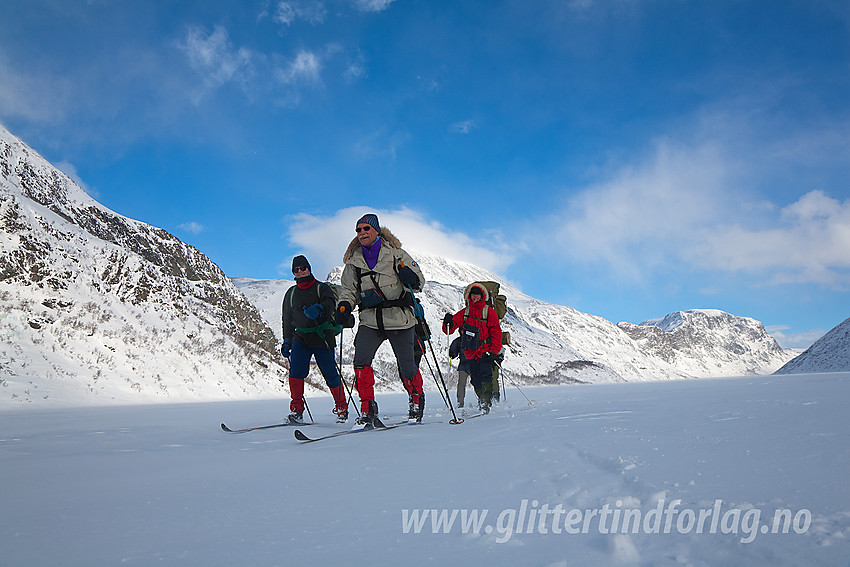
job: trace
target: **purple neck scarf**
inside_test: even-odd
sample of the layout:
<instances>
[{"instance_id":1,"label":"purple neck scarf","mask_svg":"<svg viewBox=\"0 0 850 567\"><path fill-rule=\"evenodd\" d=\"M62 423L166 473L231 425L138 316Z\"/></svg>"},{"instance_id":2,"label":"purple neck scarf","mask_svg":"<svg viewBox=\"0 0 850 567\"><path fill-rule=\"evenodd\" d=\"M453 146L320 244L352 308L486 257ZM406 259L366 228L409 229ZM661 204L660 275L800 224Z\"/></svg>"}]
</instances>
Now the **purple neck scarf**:
<instances>
[{"instance_id":1,"label":"purple neck scarf","mask_svg":"<svg viewBox=\"0 0 850 567\"><path fill-rule=\"evenodd\" d=\"M381 247L381 239L379 236L374 243L369 247L361 245L361 249L365 260L369 268L373 270L377 262Z\"/></svg>"}]
</instances>

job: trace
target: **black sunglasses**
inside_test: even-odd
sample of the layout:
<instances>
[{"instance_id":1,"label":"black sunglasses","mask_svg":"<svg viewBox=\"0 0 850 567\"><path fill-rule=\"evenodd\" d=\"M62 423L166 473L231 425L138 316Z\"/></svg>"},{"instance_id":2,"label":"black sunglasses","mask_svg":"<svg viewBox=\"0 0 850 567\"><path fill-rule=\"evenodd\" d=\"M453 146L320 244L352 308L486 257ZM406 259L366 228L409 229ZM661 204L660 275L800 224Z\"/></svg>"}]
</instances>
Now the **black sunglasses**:
<instances>
[{"instance_id":1,"label":"black sunglasses","mask_svg":"<svg viewBox=\"0 0 850 567\"><path fill-rule=\"evenodd\" d=\"M301 266L293 268L293 273L296 273L309 270L309 268L305 266Z\"/></svg>"},{"instance_id":2,"label":"black sunglasses","mask_svg":"<svg viewBox=\"0 0 850 567\"><path fill-rule=\"evenodd\" d=\"M360 233L362 231L368 232L373 228L369 225L365 225L367 226L359 227L358 227L355 229L357 233Z\"/></svg>"}]
</instances>

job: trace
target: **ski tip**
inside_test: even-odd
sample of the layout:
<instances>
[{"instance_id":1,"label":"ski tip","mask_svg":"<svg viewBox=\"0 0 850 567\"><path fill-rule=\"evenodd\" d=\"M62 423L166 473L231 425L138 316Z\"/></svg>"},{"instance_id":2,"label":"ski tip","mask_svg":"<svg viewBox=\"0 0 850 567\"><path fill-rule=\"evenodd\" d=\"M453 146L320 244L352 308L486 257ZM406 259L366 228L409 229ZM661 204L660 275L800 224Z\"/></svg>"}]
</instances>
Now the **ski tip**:
<instances>
[{"instance_id":1,"label":"ski tip","mask_svg":"<svg viewBox=\"0 0 850 567\"><path fill-rule=\"evenodd\" d=\"M227 427L224 423L221 423L220 425L222 430L228 432L232 432L232 430Z\"/></svg>"},{"instance_id":2,"label":"ski tip","mask_svg":"<svg viewBox=\"0 0 850 567\"><path fill-rule=\"evenodd\" d=\"M295 429L294 434L295 438L300 441L309 441L310 439L298 429Z\"/></svg>"}]
</instances>

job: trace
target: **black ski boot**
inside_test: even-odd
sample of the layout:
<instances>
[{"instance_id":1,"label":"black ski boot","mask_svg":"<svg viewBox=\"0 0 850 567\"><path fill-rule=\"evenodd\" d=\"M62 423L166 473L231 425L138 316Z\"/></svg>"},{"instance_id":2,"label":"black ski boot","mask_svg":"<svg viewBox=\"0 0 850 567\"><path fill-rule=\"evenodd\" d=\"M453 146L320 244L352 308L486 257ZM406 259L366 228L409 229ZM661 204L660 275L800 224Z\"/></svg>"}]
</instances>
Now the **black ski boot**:
<instances>
[{"instance_id":1,"label":"black ski boot","mask_svg":"<svg viewBox=\"0 0 850 567\"><path fill-rule=\"evenodd\" d=\"M414 403L410 398L409 405L409 413L408 420L410 421L421 422L424 414L425 399L424 392L420 397L418 404Z\"/></svg>"},{"instance_id":2,"label":"black ski boot","mask_svg":"<svg viewBox=\"0 0 850 567\"><path fill-rule=\"evenodd\" d=\"M289 423L296 424L304 424L303 416L303 412L293 412L288 415L288 419Z\"/></svg>"},{"instance_id":3,"label":"black ski boot","mask_svg":"<svg viewBox=\"0 0 850 567\"><path fill-rule=\"evenodd\" d=\"M359 426L363 426L364 428L383 427L383 424L378 417L378 407L376 402L373 400L368 402L368 411L361 414L361 416L357 418L356 423Z\"/></svg>"}]
</instances>

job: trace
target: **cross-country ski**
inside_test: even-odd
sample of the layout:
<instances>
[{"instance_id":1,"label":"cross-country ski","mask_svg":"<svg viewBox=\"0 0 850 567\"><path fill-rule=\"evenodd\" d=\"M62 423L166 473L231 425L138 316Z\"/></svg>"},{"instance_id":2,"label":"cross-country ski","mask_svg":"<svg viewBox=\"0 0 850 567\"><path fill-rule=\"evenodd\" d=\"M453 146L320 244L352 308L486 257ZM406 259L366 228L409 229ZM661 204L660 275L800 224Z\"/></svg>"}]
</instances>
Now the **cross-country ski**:
<instances>
[{"instance_id":1,"label":"cross-country ski","mask_svg":"<svg viewBox=\"0 0 850 567\"><path fill-rule=\"evenodd\" d=\"M222 430L229 433L244 433L254 431L278 428L289 426L305 426L312 425L309 423L299 423L287 421L280 423L268 425L251 427L238 429L230 429L224 422L220 425Z\"/></svg>"}]
</instances>

